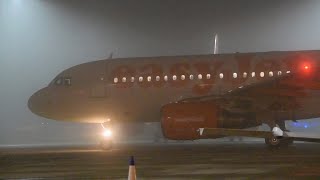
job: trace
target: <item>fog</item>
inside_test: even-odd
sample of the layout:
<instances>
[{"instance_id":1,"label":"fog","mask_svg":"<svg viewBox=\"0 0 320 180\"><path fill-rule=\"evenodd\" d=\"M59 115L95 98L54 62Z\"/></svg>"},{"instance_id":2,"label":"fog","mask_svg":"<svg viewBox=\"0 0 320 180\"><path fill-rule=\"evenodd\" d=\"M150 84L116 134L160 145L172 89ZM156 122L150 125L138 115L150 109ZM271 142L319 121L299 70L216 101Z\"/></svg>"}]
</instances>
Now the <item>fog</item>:
<instances>
[{"instance_id":1,"label":"fog","mask_svg":"<svg viewBox=\"0 0 320 180\"><path fill-rule=\"evenodd\" d=\"M151 56L168 55L206 54L213 52L213 37L215 33L219 34L219 53L268 51L279 50L297 50L320 49L320 1L265 0L221 0L217 1L209 0L190 1L184 0L121 0L106 1L102 0L72 1L46 0L0 0L0 145L14 144L69 143L93 141L101 128L94 124L82 124L61 122L45 119L32 114L27 107L27 100L36 91L45 86L61 71L71 66L78 64L108 57L111 52L117 57Z\"/></svg>"}]
</instances>

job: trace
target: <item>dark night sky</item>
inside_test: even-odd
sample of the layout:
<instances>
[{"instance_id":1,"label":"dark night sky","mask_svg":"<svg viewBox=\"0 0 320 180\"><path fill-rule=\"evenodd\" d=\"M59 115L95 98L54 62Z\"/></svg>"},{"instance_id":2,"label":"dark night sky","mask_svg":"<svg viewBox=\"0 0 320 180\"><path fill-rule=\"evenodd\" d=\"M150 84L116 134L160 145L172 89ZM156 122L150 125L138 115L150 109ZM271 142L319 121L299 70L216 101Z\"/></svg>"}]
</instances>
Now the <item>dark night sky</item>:
<instances>
[{"instance_id":1,"label":"dark night sky","mask_svg":"<svg viewBox=\"0 0 320 180\"><path fill-rule=\"evenodd\" d=\"M74 1L48 0L0 0L0 145L9 144L18 144L92 141L100 129L98 125L93 125L59 122L40 118L30 112L27 107L27 100L35 91L45 86L62 70L77 64L108 57L111 52L117 57L201 54L213 53L213 37L214 33L219 33L219 49L220 53L239 52L249 52L279 50L295 50L320 49L320 1L276 0L239 0L235 1L227 0L156 0L116 0L110 1L100 0Z\"/></svg>"}]
</instances>

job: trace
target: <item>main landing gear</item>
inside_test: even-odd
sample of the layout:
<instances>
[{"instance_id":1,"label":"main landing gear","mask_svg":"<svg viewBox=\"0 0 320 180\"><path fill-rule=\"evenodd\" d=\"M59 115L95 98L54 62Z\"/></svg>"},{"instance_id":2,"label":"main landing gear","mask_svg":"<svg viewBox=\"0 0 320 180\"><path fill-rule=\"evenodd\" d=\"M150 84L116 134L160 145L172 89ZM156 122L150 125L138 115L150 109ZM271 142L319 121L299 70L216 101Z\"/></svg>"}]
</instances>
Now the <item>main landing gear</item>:
<instances>
[{"instance_id":1,"label":"main landing gear","mask_svg":"<svg viewBox=\"0 0 320 180\"><path fill-rule=\"evenodd\" d=\"M265 142L268 147L272 148L287 147L293 144L293 138L285 137L280 137L272 136L274 137L266 138L265 137Z\"/></svg>"},{"instance_id":2,"label":"main landing gear","mask_svg":"<svg viewBox=\"0 0 320 180\"><path fill-rule=\"evenodd\" d=\"M290 137L286 137L284 136L284 132L288 132L288 131L285 127L284 123L282 124L277 124L281 127L280 128L275 126L272 130L273 135L274 136L265 138L265 144L271 148L288 147L288 146L293 144L294 140L294 139Z\"/></svg>"},{"instance_id":3,"label":"main landing gear","mask_svg":"<svg viewBox=\"0 0 320 180\"><path fill-rule=\"evenodd\" d=\"M101 149L106 150L111 150L113 146L113 142L112 137L113 139L113 134L110 128L107 128L105 125L105 123L102 123L101 125L103 129L102 139L101 137L100 142L99 144Z\"/></svg>"}]
</instances>

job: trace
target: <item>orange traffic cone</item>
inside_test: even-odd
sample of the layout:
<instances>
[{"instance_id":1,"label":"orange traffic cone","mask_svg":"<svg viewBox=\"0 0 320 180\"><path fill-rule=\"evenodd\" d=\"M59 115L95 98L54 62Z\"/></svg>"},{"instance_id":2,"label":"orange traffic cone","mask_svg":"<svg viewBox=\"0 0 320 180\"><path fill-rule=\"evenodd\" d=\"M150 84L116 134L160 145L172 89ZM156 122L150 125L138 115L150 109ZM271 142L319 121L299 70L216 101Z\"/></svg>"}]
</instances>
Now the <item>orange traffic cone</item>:
<instances>
[{"instance_id":1,"label":"orange traffic cone","mask_svg":"<svg viewBox=\"0 0 320 180\"><path fill-rule=\"evenodd\" d=\"M129 165L128 180L136 180L136 172L134 158L132 155L130 158Z\"/></svg>"}]
</instances>

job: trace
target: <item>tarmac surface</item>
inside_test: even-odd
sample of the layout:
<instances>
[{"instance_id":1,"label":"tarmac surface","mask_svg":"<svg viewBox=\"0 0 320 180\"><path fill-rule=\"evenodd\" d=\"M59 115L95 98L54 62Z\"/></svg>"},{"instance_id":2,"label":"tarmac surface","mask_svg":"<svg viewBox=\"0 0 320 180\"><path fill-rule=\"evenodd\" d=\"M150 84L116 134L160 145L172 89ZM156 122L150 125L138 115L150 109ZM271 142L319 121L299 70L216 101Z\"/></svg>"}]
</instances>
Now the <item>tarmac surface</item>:
<instances>
[{"instance_id":1,"label":"tarmac surface","mask_svg":"<svg viewBox=\"0 0 320 180\"><path fill-rule=\"evenodd\" d=\"M230 179L320 179L320 144L304 143L299 143L287 148L273 149L267 149L263 142L248 143L244 142L226 143L198 144L139 144L117 145L113 150L105 151L99 150L97 146L49 147L14 147L0 148L0 179L127 179L129 156L134 155L136 161L137 179Z\"/></svg>"}]
</instances>

